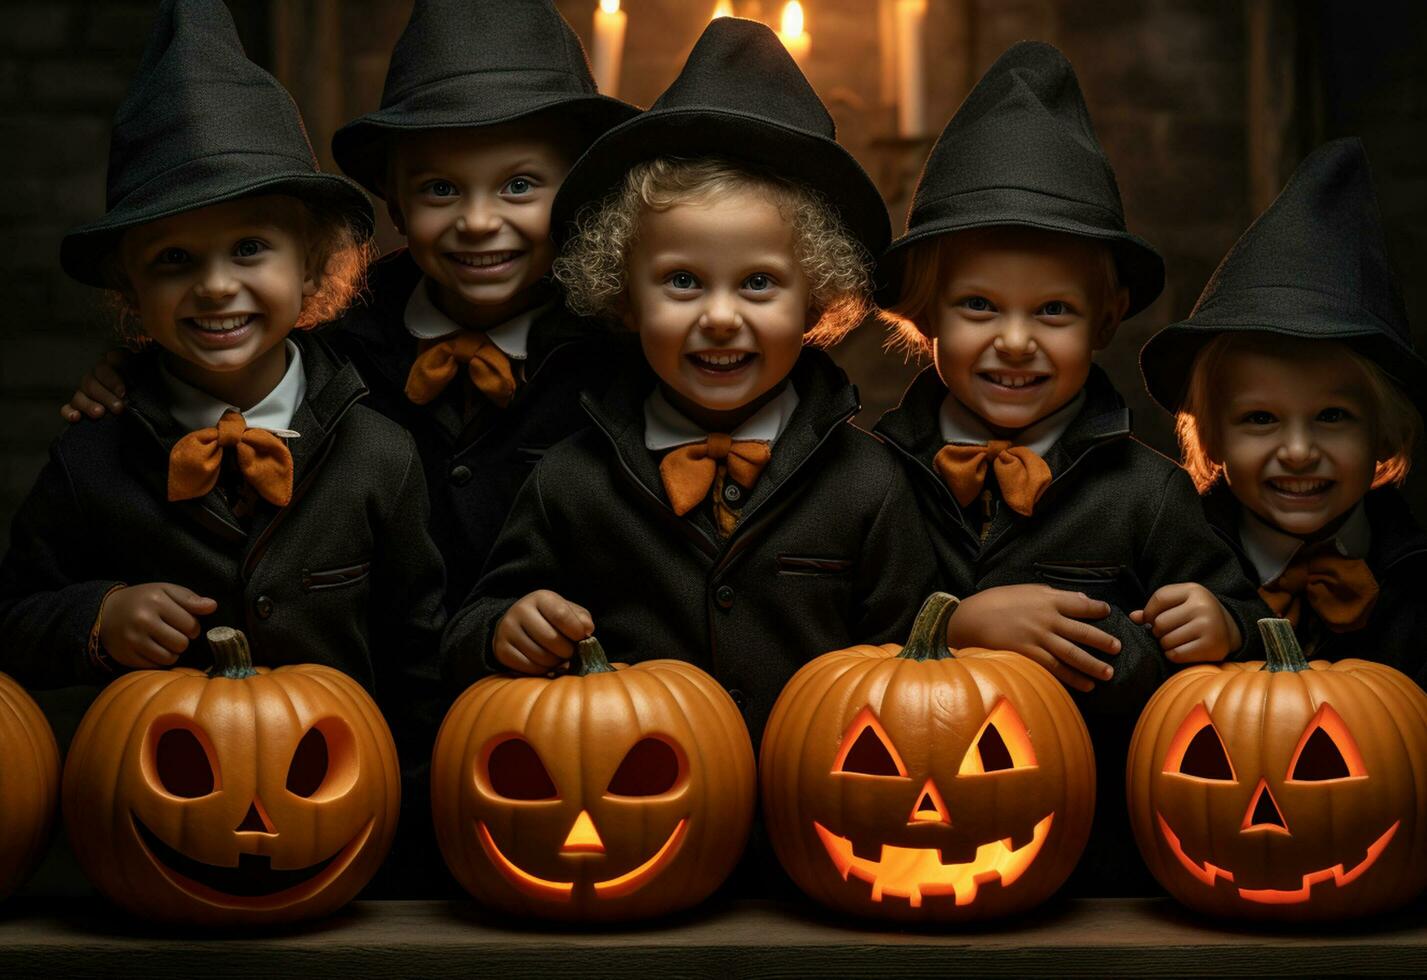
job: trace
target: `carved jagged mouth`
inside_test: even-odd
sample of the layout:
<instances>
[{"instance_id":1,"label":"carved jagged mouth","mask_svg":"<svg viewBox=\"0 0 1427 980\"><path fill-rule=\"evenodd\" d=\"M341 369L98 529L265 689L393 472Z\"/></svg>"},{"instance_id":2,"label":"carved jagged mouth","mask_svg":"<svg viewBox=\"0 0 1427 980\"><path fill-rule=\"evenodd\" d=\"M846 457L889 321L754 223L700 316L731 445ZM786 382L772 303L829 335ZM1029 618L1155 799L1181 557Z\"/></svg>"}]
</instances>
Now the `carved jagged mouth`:
<instances>
[{"instance_id":1,"label":"carved jagged mouth","mask_svg":"<svg viewBox=\"0 0 1427 980\"><path fill-rule=\"evenodd\" d=\"M854 855L852 840L833 833L815 820L814 826L837 870L844 879L854 876L871 885L871 900L881 902L885 896L905 898L914 909L921 906L923 897L954 895L956 905L963 906L973 903L981 885L998 880L1004 889L1014 883L1034 861L1046 840L1054 817L1053 812L1038 822L1029 841L1016 848L1009 838L979 845L973 860L958 864L944 864L936 848L909 848L882 844L879 860L875 861Z\"/></svg>"},{"instance_id":2,"label":"carved jagged mouth","mask_svg":"<svg viewBox=\"0 0 1427 980\"><path fill-rule=\"evenodd\" d=\"M1308 901L1314 885L1331 880L1340 888L1352 883L1370 868L1386 848L1400 825L1400 820L1395 822L1368 848L1365 857L1351 869L1345 869L1343 863L1302 874L1300 887L1293 889L1252 889L1237 887L1238 895L1247 901L1263 904L1294 904ZM1212 889L1219 878L1231 883L1235 881L1233 873L1206 860L1200 863L1189 857L1183 848L1180 840L1161 813L1156 812L1161 833L1181 865L1193 876Z\"/></svg>"},{"instance_id":3,"label":"carved jagged mouth","mask_svg":"<svg viewBox=\"0 0 1427 980\"><path fill-rule=\"evenodd\" d=\"M332 856L306 867L294 869L273 869L268 855L241 854L235 867L212 865L192 859L166 844L135 815L131 814L133 824L147 852L167 878L179 889L208 902L238 899L261 899L264 906L278 907L317 892L344 871L369 837L375 822L371 820L352 840Z\"/></svg>"},{"instance_id":4,"label":"carved jagged mouth","mask_svg":"<svg viewBox=\"0 0 1427 980\"><path fill-rule=\"evenodd\" d=\"M520 890L541 899L562 902L569 901L574 893L573 882L558 882L533 875L518 866L501 851L483 821L477 820L477 835L489 859L501 872L503 876ZM687 818L682 818L666 840L650 859L627 873L610 879L595 882L593 886L595 895L606 898L617 898L633 893L654 877L676 856L683 841L687 826Z\"/></svg>"}]
</instances>

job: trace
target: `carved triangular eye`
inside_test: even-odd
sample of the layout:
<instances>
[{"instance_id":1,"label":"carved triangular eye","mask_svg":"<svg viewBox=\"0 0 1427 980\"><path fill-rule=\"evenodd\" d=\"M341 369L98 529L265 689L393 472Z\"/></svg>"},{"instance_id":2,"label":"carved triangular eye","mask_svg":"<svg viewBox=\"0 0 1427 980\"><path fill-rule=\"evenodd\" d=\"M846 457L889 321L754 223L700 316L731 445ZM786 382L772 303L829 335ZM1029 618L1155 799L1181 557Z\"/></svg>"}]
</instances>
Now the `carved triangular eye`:
<instances>
[{"instance_id":1,"label":"carved triangular eye","mask_svg":"<svg viewBox=\"0 0 1427 980\"><path fill-rule=\"evenodd\" d=\"M844 734L839 752L833 767L833 773L853 773L863 775L887 777L907 777L906 768L882 726L870 708L864 708L855 718Z\"/></svg>"},{"instance_id":2,"label":"carved triangular eye","mask_svg":"<svg viewBox=\"0 0 1427 980\"><path fill-rule=\"evenodd\" d=\"M1009 701L1003 697L994 707L961 762L958 775L979 775L1021 768L1030 768L1038 765L1027 727Z\"/></svg>"},{"instance_id":3,"label":"carved triangular eye","mask_svg":"<svg viewBox=\"0 0 1427 980\"><path fill-rule=\"evenodd\" d=\"M637 742L626 754L608 785L607 793L615 796L642 797L661 795L670 791L679 783L681 770L679 756L671 745L658 738L646 737Z\"/></svg>"},{"instance_id":4,"label":"carved triangular eye","mask_svg":"<svg viewBox=\"0 0 1427 980\"><path fill-rule=\"evenodd\" d=\"M1317 782L1365 776L1366 772L1361 753L1343 720L1329 705L1324 704L1307 727L1294 754L1288 773L1288 780Z\"/></svg>"},{"instance_id":5,"label":"carved triangular eye","mask_svg":"<svg viewBox=\"0 0 1427 980\"><path fill-rule=\"evenodd\" d=\"M532 745L522 737L514 736L499 742L490 749L486 761L486 771L490 787L497 795L513 800L527 801L557 799L558 795L553 781Z\"/></svg>"},{"instance_id":6,"label":"carved triangular eye","mask_svg":"<svg viewBox=\"0 0 1427 980\"><path fill-rule=\"evenodd\" d=\"M1167 754L1163 771L1202 780L1219 781L1236 781L1236 776L1226 750L1205 706L1201 703L1190 712L1176 733Z\"/></svg>"}]
</instances>

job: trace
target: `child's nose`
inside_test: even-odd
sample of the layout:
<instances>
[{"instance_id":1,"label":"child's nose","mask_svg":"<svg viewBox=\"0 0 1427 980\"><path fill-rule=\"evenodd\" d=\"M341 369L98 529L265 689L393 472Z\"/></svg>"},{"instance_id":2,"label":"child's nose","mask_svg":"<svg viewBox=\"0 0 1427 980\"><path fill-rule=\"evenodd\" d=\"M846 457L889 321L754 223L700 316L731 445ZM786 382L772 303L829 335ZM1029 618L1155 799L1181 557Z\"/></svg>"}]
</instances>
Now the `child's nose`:
<instances>
[{"instance_id":1,"label":"child's nose","mask_svg":"<svg viewBox=\"0 0 1427 980\"><path fill-rule=\"evenodd\" d=\"M1033 355L1038 348L1032 331L1023 317L1017 316L1010 316L1005 319L1003 327L992 344L997 352L1010 357L1021 358Z\"/></svg>"},{"instance_id":2,"label":"child's nose","mask_svg":"<svg viewBox=\"0 0 1427 980\"><path fill-rule=\"evenodd\" d=\"M744 327L744 321L735 304L728 298L714 291L709 297L705 307L698 320L697 326L706 336L721 342L726 341L736 335Z\"/></svg>"},{"instance_id":3,"label":"child's nose","mask_svg":"<svg viewBox=\"0 0 1427 980\"><path fill-rule=\"evenodd\" d=\"M1285 431L1284 438L1279 447L1278 455L1281 462L1292 467L1299 468L1316 463L1319 456L1319 451L1310 429L1302 425L1289 425Z\"/></svg>"},{"instance_id":4,"label":"child's nose","mask_svg":"<svg viewBox=\"0 0 1427 980\"><path fill-rule=\"evenodd\" d=\"M492 204L481 195L472 195L469 203L456 220L456 227L459 232L474 235L490 234L499 229L501 220Z\"/></svg>"},{"instance_id":5,"label":"child's nose","mask_svg":"<svg viewBox=\"0 0 1427 980\"><path fill-rule=\"evenodd\" d=\"M194 288L197 295L205 299L222 299L234 295L239 287L238 281L225 261L213 261L205 265Z\"/></svg>"}]
</instances>

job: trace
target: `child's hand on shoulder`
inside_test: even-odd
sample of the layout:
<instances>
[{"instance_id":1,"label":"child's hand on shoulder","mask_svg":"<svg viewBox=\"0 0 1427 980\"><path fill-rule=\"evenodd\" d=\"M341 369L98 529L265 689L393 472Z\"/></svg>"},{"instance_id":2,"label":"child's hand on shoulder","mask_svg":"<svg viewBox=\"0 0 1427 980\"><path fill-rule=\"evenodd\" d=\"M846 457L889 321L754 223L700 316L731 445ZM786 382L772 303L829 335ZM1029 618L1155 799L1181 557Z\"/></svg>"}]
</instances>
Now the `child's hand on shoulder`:
<instances>
[{"instance_id":1,"label":"child's hand on shoulder","mask_svg":"<svg viewBox=\"0 0 1427 980\"><path fill-rule=\"evenodd\" d=\"M81 380L77 389L59 412L66 422L76 422L85 417L99 419L106 413L118 414L123 411L126 389L119 371L131 356L121 348L105 352L97 363Z\"/></svg>"},{"instance_id":2,"label":"child's hand on shoulder","mask_svg":"<svg viewBox=\"0 0 1427 980\"><path fill-rule=\"evenodd\" d=\"M141 585L116 589L107 596L101 608L99 637L104 649L115 662L127 667L139 669L170 667L200 633L199 616L210 615L218 609L215 599L200 596L184 587L170 583L148 583Z\"/></svg>"},{"instance_id":3,"label":"child's hand on shoulder","mask_svg":"<svg viewBox=\"0 0 1427 980\"><path fill-rule=\"evenodd\" d=\"M1221 661L1242 645L1242 636L1235 620L1216 597L1204 586L1192 582L1167 585L1155 591L1143 609L1132 612L1129 616L1133 622L1150 626L1168 660L1180 664Z\"/></svg>"},{"instance_id":4,"label":"child's hand on shoulder","mask_svg":"<svg viewBox=\"0 0 1427 980\"><path fill-rule=\"evenodd\" d=\"M506 612L497 625L493 639L493 651L497 662L514 672L529 674L544 674L558 667L572 656L578 642L594 634L593 618L587 610L550 590L537 590L521 598Z\"/></svg>"},{"instance_id":5,"label":"child's hand on shoulder","mask_svg":"<svg viewBox=\"0 0 1427 980\"><path fill-rule=\"evenodd\" d=\"M1103 618L1111 613L1108 604L1082 594L1036 584L993 587L963 599L948 623L947 642L952 648L977 647L1018 651L1047 669L1066 686L1082 692L1091 691L1095 681L1106 681L1113 675L1113 668L1082 648L1091 648L1110 655L1120 652L1120 640L1084 621Z\"/></svg>"}]
</instances>

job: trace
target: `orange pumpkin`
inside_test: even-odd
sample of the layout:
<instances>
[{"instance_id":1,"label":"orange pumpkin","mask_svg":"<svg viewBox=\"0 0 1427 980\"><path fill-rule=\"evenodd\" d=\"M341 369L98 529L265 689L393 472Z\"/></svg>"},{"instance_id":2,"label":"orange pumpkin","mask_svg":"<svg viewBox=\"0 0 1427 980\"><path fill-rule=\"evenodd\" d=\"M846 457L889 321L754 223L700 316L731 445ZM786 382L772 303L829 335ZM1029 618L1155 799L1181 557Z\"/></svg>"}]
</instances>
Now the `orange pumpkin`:
<instances>
[{"instance_id":1,"label":"orange pumpkin","mask_svg":"<svg viewBox=\"0 0 1427 980\"><path fill-rule=\"evenodd\" d=\"M438 734L432 764L432 805L438 841L448 866L463 886L482 903L511 913L580 921L633 919L675 911L699 903L725 879L741 855L751 824L755 790L754 761L748 732L729 695L710 676L684 661L652 660L630 667L610 665L596 640L582 640L569 673L554 677L490 677L473 684L451 708Z\"/></svg>"},{"instance_id":2,"label":"orange pumpkin","mask_svg":"<svg viewBox=\"0 0 1427 980\"><path fill-rule=\"evenodd\" d=\"M1409 678L1389 666L1360 660L1306 662L1288 620L1260 620L1268 661L1195 666L1170 677L1146 706L1134 734L1128 762L1129 803L1136 840L1152 873L1174 897L1197 911L1238 918L1320 919L1369 914L1399 906L1427 886L1427 802L1423 792L1427 752L1427 697Z\"/></svg>"},{"instance_id":3,"label":"orange pumpkin","mask_svg":"<svg viewBox=\"0 0 1427 980\"><path fill-rule=\"evenodd\" d=\"M769 836L785 869L808 895L835 909L863 917L946 922L1005 915L1032 907L1052 894L1070 874L1088 838L1094 807L1095 765L1087 729L1070 697L1050 673L1018 653L977 649L949 651L944 640L947 621L957 605L955 598L939 592L925 602L906 646L860 646L825 654L799 669L775 704L759 756L762 797Z\"/></svg>"},{"instance_id":4,"label":"orange pumpkin","mask_svg":"<svg viewBox=\"0 0 1427 980\"><path fill-rule=\"evenodd\" d=\"M58 750L52 730L37 704L14 680L0 673L0 900L10 894L30 873L43 855L50 835L58 792L60 766Z\"/></svg>"},{"instance_id":5,"label":"orange pumpkin","mask_svg":"<svg viewBox=\"0 0 1427 980\"><path fill-rule=\"evenodd\" d=\"M253 669L245 637L233 629L217 628L207 634L216 665L208 674L192 669L146 670L125 674L106 688L83 718L69 752L63 780L64 815L70 842L83 871L110 900L148 920L216 925L286 922L327 914L349 901L373 875L390 848L399 809L399 780L394 743L380 712L362 687L342 673L316 664Z\"/></svg>"}]
</instances>

